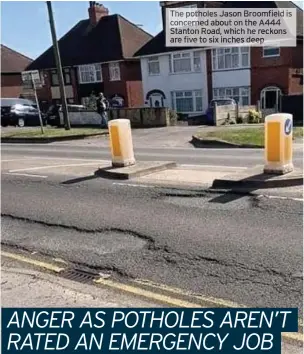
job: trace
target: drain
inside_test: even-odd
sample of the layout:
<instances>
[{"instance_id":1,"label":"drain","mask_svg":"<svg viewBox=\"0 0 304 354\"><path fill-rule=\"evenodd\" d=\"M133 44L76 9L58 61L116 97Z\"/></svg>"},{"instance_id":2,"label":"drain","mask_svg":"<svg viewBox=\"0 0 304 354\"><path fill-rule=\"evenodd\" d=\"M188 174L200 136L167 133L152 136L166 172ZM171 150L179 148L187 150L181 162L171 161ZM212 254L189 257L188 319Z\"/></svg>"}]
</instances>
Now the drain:
<instances>
[{"instance_id":1,"label":"drain","mask_svg":"<svg viewBox=\"0 0 304 354\"><path fill-rule=\"evenodd\" d=\"M74 269L69 269L62 271L60 274L62 277L68 280L80 282L86 284L92 283L94 280L100 277L96 272L96 274L88 272L82 270Z\"/></svg>"}]
</instances>

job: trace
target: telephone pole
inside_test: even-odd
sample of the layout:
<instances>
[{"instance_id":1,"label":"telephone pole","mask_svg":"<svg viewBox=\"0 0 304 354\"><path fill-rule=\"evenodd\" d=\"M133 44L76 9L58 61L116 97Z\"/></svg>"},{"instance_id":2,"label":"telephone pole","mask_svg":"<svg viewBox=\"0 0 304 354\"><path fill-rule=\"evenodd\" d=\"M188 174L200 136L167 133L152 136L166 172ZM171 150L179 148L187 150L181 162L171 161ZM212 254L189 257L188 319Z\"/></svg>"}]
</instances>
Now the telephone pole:
<instances>
[{"instance_id":1,"label":"telephone pole","mask_svg":"<svg viewBox=\"0 0 304 354\"><path fill-rule=\"evenodd\" d=\"M52 7L51 1L46 1L47 5L49 19L52 38L53 43L54 53L56 64L59 83L60 95L62 103L62 107L64 122L64 126L66 130L70 130L71 129L68 114L66 98L64 85L62 68L58 44L56 36L56 32L54 22Z\"/></svg>"}]
</instances>

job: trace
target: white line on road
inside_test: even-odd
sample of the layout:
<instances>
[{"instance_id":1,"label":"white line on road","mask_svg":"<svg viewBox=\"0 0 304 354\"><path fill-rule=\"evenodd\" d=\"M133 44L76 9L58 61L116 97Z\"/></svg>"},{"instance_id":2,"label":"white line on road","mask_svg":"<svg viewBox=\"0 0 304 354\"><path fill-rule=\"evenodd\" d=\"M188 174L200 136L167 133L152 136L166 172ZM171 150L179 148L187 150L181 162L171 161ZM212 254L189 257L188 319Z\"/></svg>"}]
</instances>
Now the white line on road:
<instances>
[{"instance_id":1,"label":"white line on road","mask_svg":"<svg viewBox=\"0 0 304 354\"><path fill-rule=\"evenodd\" d=\"M7 175L20 176L31 177L44 178L48 178L48 176L40 175L29 174L23 173L3 173Z\"/></svg>"},{"instance_id":2,"label":"white line on road","mask_svg":"<svg viewBox=\"0 0 304 354\"><path fill-rule=\"evenodd\" d=\"M114 182L111 184L116 185L124 186L133 187L148 188L155 188L155 186L150 185L134 184L124 183Z\"/></svg>"},{"instance_id":3,"label":"white line on road","mask_svg":"<svg viewBox=\"0 0 304 354\"><path fill-rule=\"evenodd\" d=\"M20 159L15 159L1 160L1 162L14 162L21 161L40 160L59 160L84 161L94 161L102 163L105 162L110 162L107 160L94 159L82 158L73 158L65 157L67 158L59 157L30 157L24 156L24 158Z\"/></svg>"},{"instance_id":4,"label":"white line on road","mask_svg":"<svg viewBox=\"0 0 304 354\"><path fill-rule=\"evenodd\" d=\"M9 173L13 173L17 172L28 171L44 169L58 168L63 167L74 167L81 166L96 165L96 162L90 162L92 163L74 164L56 165L41 166L26 168L11 170L9 170Z\"/></svg>"},{"instance_id":5,"label":"white line on road","mask_svg":"<svg viewBox=\"0 0 304 354\"><path fill-rule=\"evenodd\" d=\"M273 199L290 200L295 201L304 202L304 199L303 198L289 197L279 196L263 195L258 195L257 198L264 198Z\"/></svg>"},{"instance_id":6,"label":"white line on road","mask_svg":"<svg viewBox=\"0 0 304 354\"><path fill-rule=\"evenodd\" d=\"M178 164L178 167L182 167L191 168L191 167L198 168L216 168L227 169L231 169L244 170L248 168L246 167L228 166L220 165L216 165L198 164Z\"/></svg>"}]
</instances>

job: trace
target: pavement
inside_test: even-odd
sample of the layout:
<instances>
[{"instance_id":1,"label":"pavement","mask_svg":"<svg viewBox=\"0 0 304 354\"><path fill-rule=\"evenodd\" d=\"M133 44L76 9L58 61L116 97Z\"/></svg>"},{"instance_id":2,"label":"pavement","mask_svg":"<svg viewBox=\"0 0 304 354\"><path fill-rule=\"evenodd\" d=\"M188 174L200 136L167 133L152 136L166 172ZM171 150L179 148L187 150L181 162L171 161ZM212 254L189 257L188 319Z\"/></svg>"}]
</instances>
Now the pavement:
<instances>
[{"instance_id":1,"label":"pavement","mask_svg":"<svg viewBox=\"0 0 304 354\"><path fill-rule=\"evenodd\" d=\"M2 256L1 259L1 280L2 302L2 307L80 307L91 308L95 307L106 308L110 307L114 308L143 307L147 308L152 307L159 307L160 304L145 300L106 288L94 286L64 279L45 272L39 271L33 267L18 261ZM296 345L288 344L282 341L282 354L301 354L303 349Z\"/></svg>"},{"instance_id":2,"label":"pavement","mask_svg":"<svg viewBox=\"0 0 304 354\"><path fill-rule=\"evenodd\" d=\"M153 303L136 298L106 288L98 287L69 280L57 277L49 273L40 271L24 263L2 256L1 259L1 281L2 303L2 307L99 307L113 307L117 308L122 307L158 307L160 304Z\"/></svg>"}]
</instances>

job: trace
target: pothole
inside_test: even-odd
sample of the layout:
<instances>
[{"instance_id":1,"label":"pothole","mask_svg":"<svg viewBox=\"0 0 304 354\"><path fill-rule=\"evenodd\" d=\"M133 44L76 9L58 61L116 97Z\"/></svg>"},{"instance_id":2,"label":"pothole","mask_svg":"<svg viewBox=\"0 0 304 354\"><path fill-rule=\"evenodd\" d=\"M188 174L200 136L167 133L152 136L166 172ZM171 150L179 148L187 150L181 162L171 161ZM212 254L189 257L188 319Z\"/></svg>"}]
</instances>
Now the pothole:
<instances>
[{"instance_id":1,"label":"pothole","mask_svg":"<svg viewBox=\"0 0 304 354\"><path fill-rule=\"evenodd\" d=\"M171 197L166 197L162 199L163 202L175 205L180 206L191 208L209 209L224 210L243 210L251 207L251 203L249 197L238 198L227 200L222 200L210 197L206 198L207 197L195 197L187 196L186 198L183 196L169 196Z\"/></svg>"},{"instance_id":2,"label":"pothole","mask_svg":"<svg viewBox=\"0 0 304 354\"><path fill-rule=\"evenodd\" d=\"M7 217L2 217L2 241L18 245L22 247L40 252L53 252L60 257L67 254L77 254L86 257L102 255L122 251L135 251L144 248L149 241L140 236L124 230L88 230L81 230L71 227L55 225L46 225L42 223L20 220Z\"/></svg>"}]
</instances>

